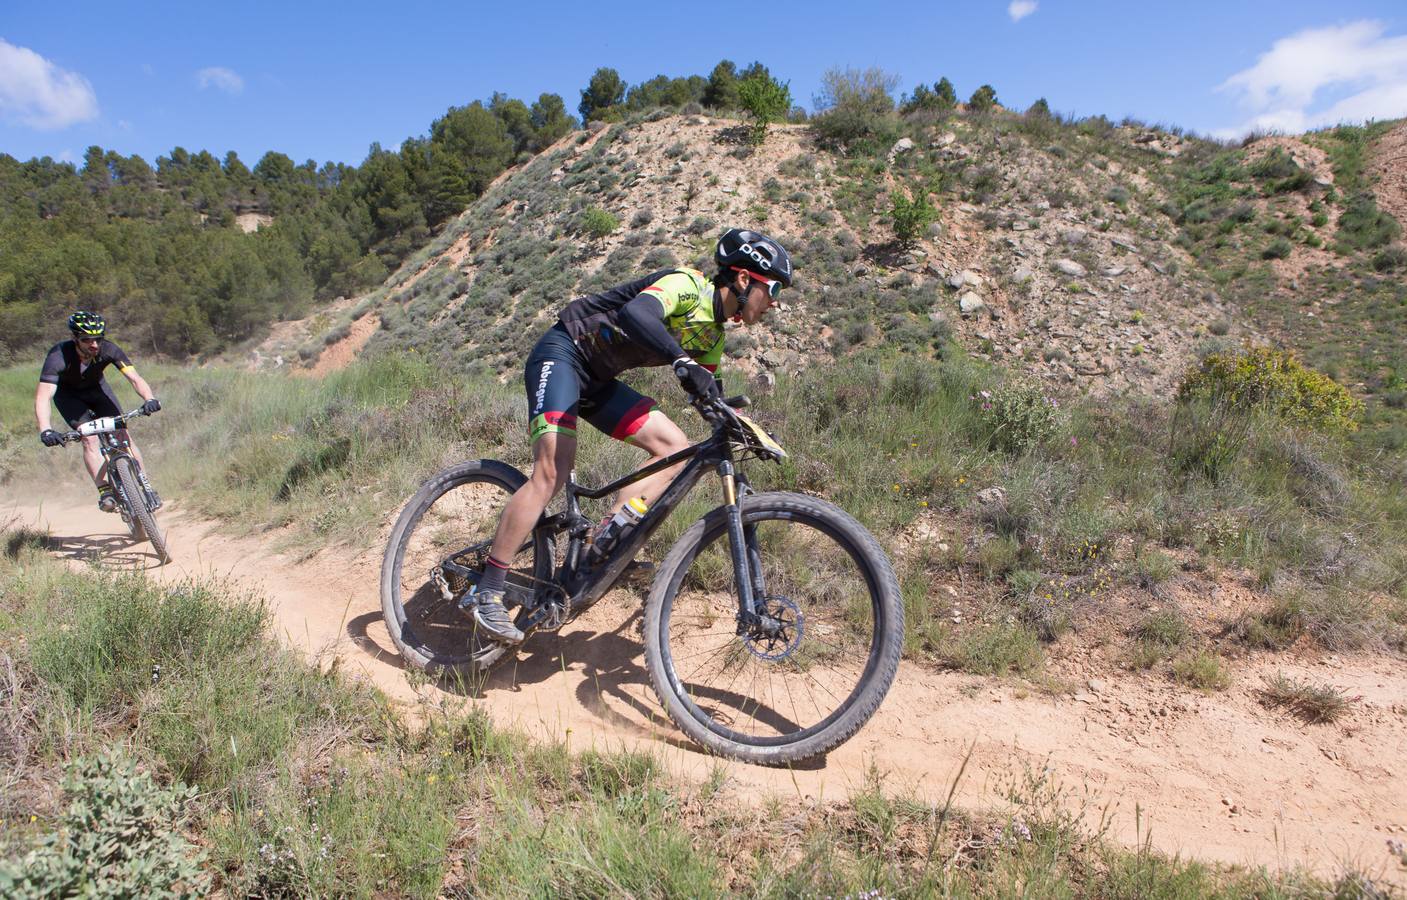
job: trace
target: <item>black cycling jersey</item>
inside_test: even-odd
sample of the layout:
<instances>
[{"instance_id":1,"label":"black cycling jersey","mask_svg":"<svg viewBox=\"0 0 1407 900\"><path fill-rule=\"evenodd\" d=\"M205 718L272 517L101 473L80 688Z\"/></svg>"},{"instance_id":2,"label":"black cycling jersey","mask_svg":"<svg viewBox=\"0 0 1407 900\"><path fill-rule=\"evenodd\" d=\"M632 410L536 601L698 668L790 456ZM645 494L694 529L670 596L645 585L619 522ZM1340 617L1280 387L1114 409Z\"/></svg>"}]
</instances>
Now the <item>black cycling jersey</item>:
<instances>
[{"instance_id":1,"label":"black cycling jersey","mask_svg":"<svg viewBox=\"0 0 1407 900\"><path fill-rule=\"evenodd\" d=\"M46 356L40 376L40 382L58 385L61 391L86 392L101 388L104 383L103 371L110 365L116 365L120 372L132 368L132 364L123 350L111 341L102 340L99 344L96 356L85 365L80 358L75 340L67 340L54 345Z\"/></svg>"},{"instance_id":2,"label":"black cycling jersey","mask_svg":"<svg viewBox=\"0 0 1407 900\"><path fill-rule=\"evenodd\" d=\"M559 315L559 320L582 354L593 379L607 382L628 369L671 364L682 352L712 370L720 363L723 347L723 318L717 293L709 279L695 269L662 270L647 276L571 302ZM657 340L637 326L632 330L623 309L641 295L657 300L663 328ZM663 346L677 342L678 348Z\"/></svg>"}]
</instances>

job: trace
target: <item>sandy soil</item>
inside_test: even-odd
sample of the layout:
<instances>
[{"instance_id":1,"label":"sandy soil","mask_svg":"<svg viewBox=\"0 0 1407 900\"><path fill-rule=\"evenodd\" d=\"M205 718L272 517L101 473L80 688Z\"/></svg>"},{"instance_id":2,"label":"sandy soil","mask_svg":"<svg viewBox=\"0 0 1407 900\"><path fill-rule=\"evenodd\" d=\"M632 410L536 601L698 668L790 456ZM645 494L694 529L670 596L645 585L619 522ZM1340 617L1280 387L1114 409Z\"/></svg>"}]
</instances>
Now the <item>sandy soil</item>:
<instances>
[{"instance_id":1,"label":"sandy soil","mask_svg":"<svg viewBox=\"0 0 1407 900\"><path fill-rule=\"evenodd\" d=\"M1060 696L1018 683L904 665L884 706L856 738L808 768L789 772L727 763L732 783L815 801L836 800L863 786L871 763L887 774L888 786L942 802L968 753L971 757L956 795L966 807L1001 807L1001 790L1026 769L1050 771L1093 823L1106 814L1114 837L1133 845L1140 827L1158 849L1206 859L1277 867L1302 864L1329 876L1347 862L1401 885L1407 877L1387 853L1387 840L1407 838L1407 673L1399 660L1370 656L1279 657L1234 663L1232 688L1207 697L1156 678L1110 671ZM177 501L161 512L175 562L160 569L146 545L131 545L117 520L76 499L41 503L12 497L0 505L0 521L49 530L54 554L78 563L95 558L108 567L137 567L162 580L214 575L235 579L268 595L277 626L291 643L324 660L339 656L342 667L405 702L435 688L413 688L382 626L377 586L379 555L328 551L302 562L277 555L256 539L230 539L213 523L181 512ZM684 777L706 777L718 762L690 746L663 716L648 684L638 637L640 596L620 589L560 634L534 636L516 660L499 670L480 697L463 700L486 708L497 722L576 746L650 748ZM1313 727L1260 705L1255 693L1263 675L1276 671L1334 684L1357 699L1346 721Z\"/></svg>"},{"instance_id":2,"label":"sandy soil","mask_svg":"<svg viewBox=\"0 0 1407 900\"><path fill-rule=\"evenodd\" d=\"M351 323L349 333L343 338L326 347L311 368L294 370L296 374L312 377L320 377L343 369L353 361L379 326L381 318L374 313L370 313Z\"/></svg>"},{"instance_id":3,"label":"sandy soil","mask_svg":"<svg viewBox=\"0 0 1407 900\"><path fill-rule=\"evenodd\" d=\"M1378 143L1368 169L1376 180L1374 191L1379 206L1394 217L1407 230L1407 121L1390 130Z\"/></svg>"}]
</instances>

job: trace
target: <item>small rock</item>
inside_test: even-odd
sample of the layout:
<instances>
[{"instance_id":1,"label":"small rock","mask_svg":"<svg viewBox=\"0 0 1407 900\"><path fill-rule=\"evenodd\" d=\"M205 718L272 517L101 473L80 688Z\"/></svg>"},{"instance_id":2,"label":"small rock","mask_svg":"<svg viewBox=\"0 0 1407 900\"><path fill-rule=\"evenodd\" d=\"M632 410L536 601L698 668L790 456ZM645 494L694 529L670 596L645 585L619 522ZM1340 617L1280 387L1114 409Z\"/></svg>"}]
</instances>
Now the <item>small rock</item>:
<instances>
[{"instance_id":1,"label":"small rock","mask_svg":"<svg viewBox=\"0 0 1407 900\"><path fill-rule=\"evenodd\" d=\"M969 317L981 311L986 308L985 302L974 292L968 291L959 298L959 310L964 317Z\"/></svg>"},{"instance_id":2,"label":"small rock","mask_svg":"<svg viewBox=\"0 0 1407 900\"><path fill-rule=\"evenodd\" d=\"M964 269L960 274L963 284L974 288L981 287L984 281L981 275L969 269Z\"/></svg>"},{"instance_id":3,"label":"small rock","mask_svg":"<svg viewBox=\"0 0 1407 900\"><path fill-rule=\"evenodd\" d=\"M1030 281L1034 274L1030 268L1023 266L1015 270L1012 276L1012 281L1016 284L1020 285Z\"/></svg>"},{"instance_id":4,"label":"small rock","mask_svg":"<svg viewBox=\"0 0 1407 900\"><path fill-rule=\"evenodd\" d=\"M907 152L913 149L914 143L911 138L905 137L899 140L893 145L889 151L888 156L890 163L899 155Z\"/></svg>"},{"instance_id":5,"label":"small rock","mask_svg":"<svg viewBox=\"0 0 1407 900\"><path fill-rule=\"evenodd\" d=\"M944 585L944 591L953 597L957 597L958 593L957 589L950 585ZM940 549L947 550L947 545L945 544L940 544Z\"/></svg>"},{"instance_id":6,"label":"small rock","mask_svg":"<svg viewBox=\"0 0 1407 900\"><path fill-rule=\"evenodd\" d=\"M958 290L965 286L965 282L961 274L954 274L946 279L946 283L948 287L954 290Z\"/></svg>"},{"instance_id":7,"label":"small rock","mask_svg":"<svg viewBox=\"0 0 1407 900\"><path fill-rule=\"evenodd\" d=\"M1089 690L1096 694L1102 693L1103 691L1107 689L1107 683L1103 680L1094 678L1090 678L1086 683Z\"/></svg>"},{"instance_id":8,"label":"small rock","mask_svg":"<svg viewBox=\"0 0 1407 900\"><path fill-rule=\"evenodd\" d=\"M856 277L863 277L869 273L868 267L864 265L857 265L852 273Z\"/></svg>"},{"instance_id":9,"label":"small rock","mask_svg":"<svg viewBox=\"0 0 1407 900\"><path fill-rule=\"evenodd\" d=\"M1112 265L1101 268L1099 273L1106 277L1118 277L1124 274L1128 269L1123 266Z\"/></svg>"},{"instance_id":10,"label":"small rock","mask_svg":"<svg viewBox=\"0 0 1407 900\"><path fill-rule=\"evenodd\" d=\"M1004 489L999 486L993 486L980 491L975 495L978 502L983 504L992 505L1004 503L1006 495Z\"/></svg>"},{"instance_id":11,"label":"small rock","mask_svg":"<svg viewBox=\"0 0 1407 900\"><path fill-rule=\"evenodd\" d=\"M1077 262L1069 259L1059 259L1054 264L1055 269L1063 274L1074 277L1083 277L1087 274L1087 270L1084 266Z\"/></svg>"},{"instance_id":12,"label":"small rock","mask_svg":"<svg viewBox=\"0 0 1407 900\"><path fill-rule=\"evenodd\" d=\"M1076 246L1085 243L1088 235L1084 229L1076 228L1062 230L1060 236L1062 241L1069 245Z\"/></svg>"}]
</instances>

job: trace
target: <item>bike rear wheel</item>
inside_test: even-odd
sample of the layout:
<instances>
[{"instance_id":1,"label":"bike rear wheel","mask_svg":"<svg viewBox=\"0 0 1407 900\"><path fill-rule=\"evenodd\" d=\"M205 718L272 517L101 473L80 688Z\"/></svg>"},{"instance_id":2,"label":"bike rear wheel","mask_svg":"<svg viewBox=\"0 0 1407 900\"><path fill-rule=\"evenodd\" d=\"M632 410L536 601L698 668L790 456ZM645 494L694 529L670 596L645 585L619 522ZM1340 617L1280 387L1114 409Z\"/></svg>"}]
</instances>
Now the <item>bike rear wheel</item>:
<instances>
[{"instance_id":1,"label":"bike rear wheel","mask_svg":"<svg viewBox=\"0 0 1407 900\"><path fill-rule=\"evenodd\" d=\"M135 461L124 456L113 461L112 468L116 474L122 497L128 508L131 531L136 540L146 539L152 545L160 562L164 565L170 561L165 539L148 504L146 494L138 477Z\"/></svg>"},{"instance_id":2,"label":"bike rear wheel","mask_svg":"<svg viewBox=\"0 0 1407 900\"><path fill-rule=\"evenodd\" d=\"M738 635L738 604L724 510L716 509L688 529L663 561L647 604L645 620L645 657L652 685L673 721L694 740L719 755L762 764L783 765L823 754L851 737L877 709L897 672L903 633L903 608L897 580L887 556L872 535L839 507L809 496L779 492L749 495L740 501L753 567L760 569L770 626Z\"/></svg>"},{"instance_id":3,"label":"bike rear wheel","mask_svg":"<svg viewBox=\"0 0 1407 900\"><path fill-rule=\"evenodd\" d=\"M472 460L450 467L429 479L405 506L390 535L381 573L383 616L390 638L407 663L437 676L477 677L510 655L509 648L478 635L471 617L460 611L456 601L471 585L489 551L502 509L511 495L527 481L525 476L512 466L493 460ZM546 536L534 533L532 547L519 553L508 576L508 605L530 601L535 584L552 576L552 542ZM471 578L442 570L446 560L473 571ZM453 596L446 598L435 576L438 568Z\"/></svg>"}]
</instances>

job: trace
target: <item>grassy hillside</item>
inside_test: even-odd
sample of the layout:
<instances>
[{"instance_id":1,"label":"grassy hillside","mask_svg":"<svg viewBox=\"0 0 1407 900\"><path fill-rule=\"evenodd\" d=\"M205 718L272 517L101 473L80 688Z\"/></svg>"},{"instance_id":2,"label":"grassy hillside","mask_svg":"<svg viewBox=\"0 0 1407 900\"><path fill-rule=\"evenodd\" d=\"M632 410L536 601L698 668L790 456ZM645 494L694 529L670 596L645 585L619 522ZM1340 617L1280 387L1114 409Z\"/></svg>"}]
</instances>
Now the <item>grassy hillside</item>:
<instances>
[{"instance_id":1,"label":"grassy hillside","mask_svg":"<svg viewBox=\"0 0 1407 900\"><path fill-rule=\"evenodd\" d=\"M828 149L807 126L777 126L758 150L740 143L731 120L659 114L575 136L505 177L353 313L377 312L381 326L369 348L417 347L458 370L477 365L508 373L551 314L573 296L666 264L702 264L719 229L740 222L773 231L794 251L798 283L771 327L733 338L729 349L747 372L798 371L815 361L875 346L923 354L952 332L971 350L1072 391L1162 393L1199 354L1246 340L1283 341L1381 406L1401 408L1403 287L1392 274L1404 261L1394 220L1378 209L1371 192L1373 149L1393 123L1229 146L1096 117L1079 121L997 112L900 121L892 134L907 142L859 143L843 153ZM895 194L931 204L937 218L911 247L897 244L893 227ZM334 321L297 349L306 360L346 334ZM981 308L962 314L958 301L970 293Z\"/></svg>"}]
</instances>

